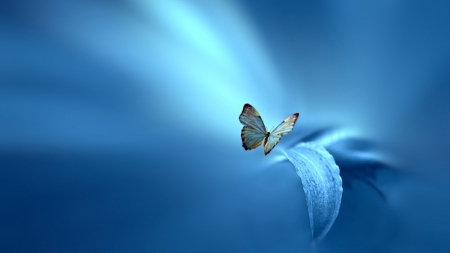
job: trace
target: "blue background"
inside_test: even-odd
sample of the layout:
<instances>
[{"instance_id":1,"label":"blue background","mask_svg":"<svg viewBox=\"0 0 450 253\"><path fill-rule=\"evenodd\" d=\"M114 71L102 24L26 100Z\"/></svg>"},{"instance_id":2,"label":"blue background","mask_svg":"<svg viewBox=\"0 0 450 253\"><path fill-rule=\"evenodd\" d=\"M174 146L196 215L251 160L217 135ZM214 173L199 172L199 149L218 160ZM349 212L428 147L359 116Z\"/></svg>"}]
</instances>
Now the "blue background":
<instances>
[{"instance_id":1,"label":"blue background","mask_svg":"<svg viewBox=\"0 0 450 253\"><path fill-rule=\"evenodd\" d=\"M215 1L137 0L131 1L42 0L38 1L1 1L0 9L0 252L449 252L450 214L449 182L450 165L450 4L445 1L253 1ZM338 128L342 135L365 141L378 148L370 153L387 166L371 174L372 186L363 180L355 180L344 189L340 213L329 233L322 241L312 241L302 184L292 165L282 161L282 142L291 143L318 130ZM241 147L239 115L245 102L258 108L269 130L295 111L301 113L295 129L265 158L262 148L246 152Z\"/></svg>"}]
</instances>

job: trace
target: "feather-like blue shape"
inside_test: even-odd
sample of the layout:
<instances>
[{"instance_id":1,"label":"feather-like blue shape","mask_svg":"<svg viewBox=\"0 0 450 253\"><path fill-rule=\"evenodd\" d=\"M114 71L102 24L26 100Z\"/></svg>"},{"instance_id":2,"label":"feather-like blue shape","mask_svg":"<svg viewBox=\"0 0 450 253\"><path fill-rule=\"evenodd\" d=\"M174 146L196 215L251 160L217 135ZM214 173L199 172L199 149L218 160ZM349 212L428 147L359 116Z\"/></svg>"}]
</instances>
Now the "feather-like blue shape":
<instances>
[{"instance_id":1,"label":"feather-like blue shape","mask_svg":"<svg viewBox=\"0 0 450 253\"><path fill-rule=\"evenodd\" d=\"M302 143L295 147L286 151L285 155L294 166L298 175L300 176L305 194L308 210L312 235L314 239L321 239L330 229L338 215L342 196L342 180L339 174L339 168L336 164L331 154L322 146L313 142L311 143Z\"/></svg>"}]
</instances>

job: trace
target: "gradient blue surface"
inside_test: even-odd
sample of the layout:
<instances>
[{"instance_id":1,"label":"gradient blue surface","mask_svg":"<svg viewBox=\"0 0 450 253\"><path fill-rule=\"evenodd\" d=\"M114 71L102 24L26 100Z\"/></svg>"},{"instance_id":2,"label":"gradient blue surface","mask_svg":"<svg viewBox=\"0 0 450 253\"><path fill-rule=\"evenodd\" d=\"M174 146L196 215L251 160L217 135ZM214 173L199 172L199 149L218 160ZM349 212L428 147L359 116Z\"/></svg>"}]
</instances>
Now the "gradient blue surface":
<instances>
[{"instance_id":1,"label":"gradient blue surface","mask_svg":"<svg viewBox=\"0 0 450 253\"><path fill-rule=\"evenodd\" d=\"M0 252L430 252L449 252L450 214L449 182L450 116L450 3L443 1L281 1L192 1L158 0L110 1L41 0L37 1L2 1L0 5ZM344 186L341 209L334 225L322 242L311 242L307 209L300 179L291 164L280 161L281 151L300 141L320 138L325 142L339 138L329 149L340 168ZM301 112L296 126L266 158L261 152L245 152L241 147L239 115L244 103L251 103L263 115L266 126L274 126L293 112Z\"/></svg>"}]
</instances>

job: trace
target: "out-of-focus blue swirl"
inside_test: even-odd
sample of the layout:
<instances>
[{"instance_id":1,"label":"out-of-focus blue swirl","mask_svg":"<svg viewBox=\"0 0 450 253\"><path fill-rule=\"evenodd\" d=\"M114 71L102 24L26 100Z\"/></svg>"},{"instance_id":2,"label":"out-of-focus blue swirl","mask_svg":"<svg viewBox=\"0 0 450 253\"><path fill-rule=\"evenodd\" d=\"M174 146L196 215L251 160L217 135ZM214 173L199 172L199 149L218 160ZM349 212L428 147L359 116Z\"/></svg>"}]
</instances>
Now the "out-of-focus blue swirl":
<instances>
[{"instance_id":1,"label":"out-of-focus blue swirl","mask_svg":"<svg viewBox=\"0 0 450 253\"><path fill-rule=\"evenodd\" d=\"M450 4L421 1L334 2L326 1L225 1L137 0L125 1L26 0L0 2L0 202L0 252L298 252L318 249L322 252L445 252L450 250L448 239L450 224L443 218L450 210L450 200L443 193L448 192L450 136L448 132L450 119L450 47ZM307 209L301 183L290 163L279 162L283 150L302 141L318 138L342 140L326 148L340 166L344 187L341 208L333 226L323 241L311 244ZM248 102L257 107L269 129L294 112L301 112L295 129L265 158L261 149L246 152L241 148L239 114L243 104ZM335 127L342 130L333 136Z\"/></svg>"}]
</instances>

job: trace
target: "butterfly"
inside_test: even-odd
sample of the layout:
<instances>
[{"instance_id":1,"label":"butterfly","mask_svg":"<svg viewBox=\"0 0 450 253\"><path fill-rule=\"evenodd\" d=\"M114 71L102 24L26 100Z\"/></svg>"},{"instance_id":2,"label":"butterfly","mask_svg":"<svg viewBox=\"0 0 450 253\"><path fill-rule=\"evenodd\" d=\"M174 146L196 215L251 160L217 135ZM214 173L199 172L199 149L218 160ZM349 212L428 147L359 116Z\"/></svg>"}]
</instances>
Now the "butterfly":
<instances>
[{"instance_id":1,"label":"butterfly","mask_svg":"<svg viewBox=\"0 0 450 253\"><path fill-rule=\"evenodd\" d=\"M287 134L291 132L299 116L299 113L295 113L287 118L282 122L271 132L266 131L266 129L261 117L257 110L249 104L245 104L243 108L242 112L239 117L240 122L244 125L241 132L242 144L245 150L249 150L257 148L262 142L264 139L264 154L266 155L270 153L273 148L277 145L283 135Z\"/></svg>"}]
</instances>

